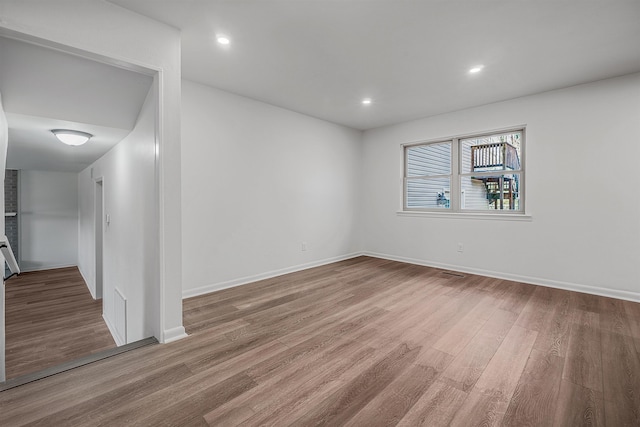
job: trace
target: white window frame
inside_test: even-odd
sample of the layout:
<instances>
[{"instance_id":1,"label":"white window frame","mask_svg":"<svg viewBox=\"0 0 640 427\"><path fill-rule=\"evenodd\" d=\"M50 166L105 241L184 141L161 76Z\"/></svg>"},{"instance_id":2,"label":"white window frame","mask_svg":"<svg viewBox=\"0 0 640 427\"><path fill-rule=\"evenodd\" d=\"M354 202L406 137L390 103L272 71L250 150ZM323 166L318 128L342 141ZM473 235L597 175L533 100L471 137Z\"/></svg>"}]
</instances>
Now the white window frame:
<instances>
[{"instance_id":1,"label":"white window frame","mask_svg":"<svg viewBox=\"0 0 640 427\"><path fill-rule=\"evenodd\" d=\"M519 220L524 219L530 221L531 217L526 210L526 179L525 175L526 163L526 125L478 132L449 137L401 144L402 167L401 176L401 207L397 214L404 216L429 216L459 218L497 219ZM470 173L462 171L462 159L461 152L462 140L516 132L520 132L522 136L520 155L520 169L514 172L519 175L519 210L479 210L463 209L463 191L461 187L462 177L471 175ZM412 147L446 142L451 142L451 151L450 202L450 208L407 208L407 168L408 164L407 149ZM477 172L486 175L497 175L504 174L504 171L494 171L490 172Z\"/></svg>"}]
</instances>

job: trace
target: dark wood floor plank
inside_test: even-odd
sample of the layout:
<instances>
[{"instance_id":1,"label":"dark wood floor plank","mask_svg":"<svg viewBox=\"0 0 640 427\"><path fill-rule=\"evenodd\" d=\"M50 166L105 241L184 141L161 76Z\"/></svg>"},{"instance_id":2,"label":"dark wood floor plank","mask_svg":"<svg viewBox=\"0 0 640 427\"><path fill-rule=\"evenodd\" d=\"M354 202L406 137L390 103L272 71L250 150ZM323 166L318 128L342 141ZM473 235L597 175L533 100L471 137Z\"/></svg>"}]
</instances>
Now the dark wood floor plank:
<instances>
[{"instance_id":1,"label":"dark wood floor plank","mask_svg":"<svg viewBox=\"0 0 640 427\"><path fill-rule=\"evenodd\" d=\"M439 335L439 339L434 343L433 348L437 349L455 356L463 349L482 327L498 307L500 301L489 295L481 299L475 307L461 318L451 329Z\"/></svg>"},{"instance_id":2,"label":"dark wood floor plank","mask_svg":"<svg viewBox=\"0 0 640 427\"><path fill-rule=\"evenodd\" d=\"M244 374L237 374L219 383L215 384L200 391L196 398L191 397L187 398L176 395L163 409L135 422L135 425L146 425L150 426L169 425L178 426L197 425L207 425L203 417L207 412L248 391L257 385L251 378Z\"/></svg>"},{"instance_id":3,"label":"dark wood floor plank","mask_svg":"<svg viewBox=\"0 0 640 427\"><path fill-rule=\"evenodd\" d=\"M411 348L404 344L400 344L378 362L341 388L338 393L324 400L295 422L299 425L321 424L342 425L351 418L390 383L414 362L421 348Z\"/></svg>"},{"instance_id":4,"label":"dark wood floor plank","mask_svg":"<svg viewBox=\"0 0 640 427\"><path fill-rule=\"evenodd\" d=\"M500 421L505 414L523 371L537 337L538 332L528 330L517 326L513 326L476 383L473 390L479 391L492 402L491 411ZM461 408L461 412L464 412L467 401ZM478 414L478 407L473 410Z\"/></svg>"},{"instance_id":5,"label":"dark wood floor plank","mask_svg":"<svg viewBox=\"0 0 640 427\"><path fill-rule=\"evenodd\" d=\"M580 310L599 314L601 312L600 297L596 295L592 295L583 293L573 292L571 295L573 299L573 304L576 309Z\"/></svg>"},{"instance_id":6,"label":"dark wood floor plank","mask_svg":"<svg viewBox=\"0 0 640 427\"><path fill-rule=\"evenodd\" d=\"M504 287L504 292L499 297L500 301L499 308L513 312L519 315L523 309L527 304L536 287L534 286L504 280L499 283Z\"/></svg>"},{"instance_id":7,"label":"dark wood floor plank","mask_svg":"<svg viewBox=\"0 0 640 427\"><path fill-rule=\"evenodd\" d=\"M438 307L432 313L425 315L425 322L423 322L422 327L425 331L437 336L445 335L454 325L470 311L474 309L479 304L481 300L476 294L466 293L459 293L456 298L450 296L449 300Z\"/></svg>"},{"instance_id":8,"label":"dark wood floor plank","mask_svg":"<svg viewBox=\"0 0 640 427\"><path fill-rule=\"evenodd\" d=\"M566 360L563 373L562 378L595 391L602 392L602 364L601 341L599 322L600 314L590 311L577 310L575 320L571 325L570 337L567 351Z\"/></svg>"},{"instance_id":9,"label":"dark wood floor plank","mask_svg":"<svg viewBox=\"0 0 640 427\"><path fill-rule=\"evenodd\" d=\"M420 316L420 323L425 323L428 319L430 313L437 308L447 303L451 298L444 295L438 295L430 296L427 292L417 296L413 295L409 298L411 302L406 302L401 306L393 308L384 308L390 313L373 323L372 326L388 329L394 329L393 326L396 322L405 324L410 323L415 324L416 315ZM386 307L385 305L377 304L380 307Z\"/></svg>"},{"instance_id":10,"label":"dark wood floor plank","mask_svg":"<svg viewBox=\"0 0 640 427\"><path fill-rule=\"evenodd\" d=\"M305 326L299 328L277 339L289 347L292 347L309 338L312 334L321 333L331 333L335 327L344 328L362 326L367 325L387 313L385 310L375 306L360 306L362 307L348 309L344 308L336 312Z\"/></svg>"},{"instance_id":11,"label":"dark wood floor plank","mask_svg":"<svg viewBox=\"0 0 640 427\"><path fill-rule=\"evenodd\" d=\"M399 422L427 390L438 378L442 371L446 368L453 358L451 355L434 349L423 349L412 366L402 373L380 393L344 425L355 427L365 425L373 427L395 425Z\"/></svg>"},{"instance_id":12,"label":"dark wood floor plank","mask_svg":"<svg viewBox=\"0 0 640 427\"><path fill-rule=\"evenodd\" d=\"M0 426L40 425L83 426L162 425L217 426L354 425L449 426L639 425L640 390L640 304L467 274L452 275L443 270L366 257L360 257L184 300L184 323L191 336L174 343L136 350L0 393ZM81 301L66 282L69 274L41 279L65 298L54 306L68 311ZM74 337L65 333L65 315L47 317L48 332L71 342ZM44 320L47 312L46 298L36 293L31 301L31 311ZM23 336L23 347L36 337L24 323L12 328L12 336ZM29 292L20 288L15 295L28 305ZM7 316L14 319L22 313L14 308ZM92 312L78 305L77 314Z\"/></svg>"},{"instance_id":13,"label":"dark wood floor plank","mask_svg":"<svg viewBox=\"0 0 640 427\"><path fill-rule=\"evenodd\" d=\"M504 414L500 411L503 404L503 399L498 391L483 392L474 388L469 394L448 425L452 427L471 427L476 426L480 427L489 426L496 426L500 425Z\"/></svg>"},{"instance_id":14,"label":"dark wood floor plank","mask_svg":"<svg viewBox=\"0 0 640 427\"><path fill-rule=\"evenodd\" d=\"M534 347L538 350L544 353L550 353L557 356L564 357L568 348L570 327L574 311L571 304L572 301L571 292L567 291L552 289L552 296L554 303L553 308L544 319L543 323L539 331L538 337Z\"/></svg>"},{"instance_id":15,"label":"dark wood floor plank","mask_svg":"<svg viewBox=\"0 0 640 427\"><path fill-rule=\"evenodd\" d=\"M468 394L441 381L437 381L431 385L399 422L398 426L406 427L415 426L447 426L451 421L468 396Z\"/></svg>"},{"instance_id":16,"label":"dark wood floor plank","mask_svg":"<svg viewBox=\"0 0 640 427\"><path fill-rule=\"evenodd\" d=\"M572 383L573 382L562 380L561 384L558 402L553 425L558 427L571 426L602 426L606 425L610 426L639 425L618 423L618 420L610 419L605 423L602 395L592 390Z\"/></svg>"},{"instance_id":17,"label":"dark wood floor plank","mask_svg":"<svg viewBox=\"0 0 640 427\"><path fill-rule=\"evenodd\" d=\"M607 330L601 330L602 339L601 346L602 351L603 385L605 404L605 418L608 425L640 425L640 357L635 348L635 344L625 335Z\"/></svg>"},{"instance_id":18,"label":"dark wood floor plank","mask_svg":"<svg viewBox=\"0 0 640 427\"><path fill-rule=\"evenodd\" d=\"M108 413L116 409L126 402L167 387L192 375L191 371L182 364L169 366L152 374L111 391L87 400L42 418L29 425L46 427L55 425L59 426L66 425L87 425L96 423L103 413Z\"/></svg>"},{"instance_id":19,"label":"dark wood floor plank","mask_svg":"<svg viewBox=\"0 0 640 427\"><path fill-rule=\"evenodd\" d=\"M600 328L605 331L629 336L633 336L630 322L631 320L628 314L628 310L625 305L625 301L609 298L600 298L600 309L602 314L604 315L600 321Z\"/></svg>"},{"instance_id":20,"label":"dark wood floor plank","mask_svg":"<svg viewBox=\"0 0 640 427\"><path fill-rule=\"evenodd\" d=\"M554 297L555 290L550 288L537 286L520 314L515 325L539 332L545 327L545 323L553 309L555 300Z\"/></svg>"},{"instance_id":21,"label":"dark wood floor plank","mask_svg":"<svg viewBox=\"0 0 640 427\"><path fill-rule=\"evenodd\" d=\"M630 333L634 338L635 345L637 354L640 355L640 304L627 301L623 301L623 305L626 313L630 328Z\"/></svg>"},{"instance_id":22,"label":"dark wood floor plank","mask_svg":"<svg viewBox=\"0 0 640 427\"><path fill-rule=\"evenodd\" d=\"M503 421L504 425L517 426L553 426L553 418L555 414L564 362L563 358L549 354L545 354L533 349L511 399Z\"/></svg>"},{"instance_id":23,"label":"dark wood floor plank","mask_svg":"<svg viewBox=\"0 0 640 427\"><path fill-rule=\"evenodd\" d=\"M116 345L102 317L102 301L93 299L77 267L55 269L24 273L5 282L6 329L5 334L6 344L6 374L9 379L51 367L75 359L115 347Z\"/></svg>"},{"instance_id":24,"label":"dark wood floor plank","mask_svg":"<svg viewBox=\"0 0 640 427\"><path fill-rule=\"evenodd\" d=\"M333 349L341 344L341 336L338 332L334 334L321 334L315 335L307 340L276 355L259 363L254 365L246 370L247 375L259 383L267 381L267 378L279 377L282 373L282 369L288 369L300 359L307 360L314 360ZM358 347L358 343L354 341L355 347ZM370 331L364 331L370 335Z\"/></svg>"},{"instance_id":25,"label":"dark wood floor plank","mask_svg":"<svg viewBox=\"0 0 640 427\"><path fill-rule=\"evenodd\" d=\"M447 382L465 392L470 392L501 344L504 338L510 330L517 317L515 313L508 311L497 309L469 343L456 357L442 375Z\"/></svg>"},{"instance_id":26,"label":"dark wood floor plank","mask_svg":"<svg viewBox=\"0 0 640 427\"><path fill-rule=\"evenodd\" d=\"M426 306L430 305L428 294L426 295L414 296L409 298L416 303L392 311L381 316L369 325L378 330L380 339L379 342L371 342L370 345L376 348L380 348L385 345L389 338L395 338L401 341L409 343L427 348L436 337L426 330L425 323L429 321L428 317L424 314L430 310Z\"/></svg>"},{"instance_id":27,"label":"dark wood floor plank","mask_svg":"<svg viewBox=\"0 0 640 427\"><path fill-rule=\"evenodd\" d=\"M368 300L367 304L372 304L390 311L402 311L404 308L416 305L416 297L422 301L426 295L432 300L447 292L449 288L444 285L445 280L437 276L430 274L413 277L405 281L384 282L384 287L376 291Z\"/></svg>"},{"instance_id":28,"label":"dark wood floor plank","mask_svg":"<svg viewBox=\"0 0 640 427\"><path fill-rule=\"evenodd\" d=\"M1 408L0 417L6 425L21 425L36 421L57 412L62 411L108 393L124 388L137 381L145 381L152 377L165 368L161 366L148 365L148 369L142 369L138 363L126 363L132 357L126 353L113 358L106 359L57 375L13 389L11 393L4 392L0 394ZM138 360L149 360L148 356L154 352L143 348L135 351ZM99 382L93 381L98 375ZM8 399L4 400L5 395Z\"/></svg>"},{"instance_id":29,"label":"dark wood floor plank","mask_svg":"<svg viewBox=\"0 0 640 427\"><path fill-rule=\"evenodd\" d=\"M275 340L243 353L232 359L227 360L204 371L195 374L171 386L143 396L136 400L130 401L108 414L100 425L128 425L133 421L164 410L168 404L182 399L198 399L207 388L224 382L235 376L242 378L247 377L245 370L253 363L257 363L274 356L288 348ZM214 409L213 407L202 408L204 415ZM186 355L182 354L171 357L180 360ZM229 400L233 399L235 395L229 395ZM184 353L188 355L188 350ZM220 400L220 404L225 403Z\"/></svg>"},{"instance_id":30,"label":"dark wood floor plank","mask_svg":"<svg viewBox=\"0 0 640 427\"><path fill-rule=\"evenodd\" d=\"M220 415L216 414L209 422L206 415L203 420L208 423L209 426L222 427L235 427L240 425L256 413L249 407L241 406L243 407L236 407L232 408L224 413Z\"/></svg>"},{"instance_id":31,"label":"dark wood floor plank","mask_svg":"<svg viewBox=\"0 0 640 427\"><path fill-rule=\"evenodd\" d=\"M345 374L352 374L357 373L376 363L375 350L369 347L364 347L357 342L342 338L337 341L337 345L316 357L309 357L299 363L291 364L283 371L258 385L251 396L240 397L206 414L205 420L213 425L219 417L226 418L228 413L239 405L248 405L252 410L254 414L247 422L258 425L281 425L287 419L298 417L305 409L301 402L327 395L327 389L335 389L337 385L343 383ZM362 335L370 334L372 330L362 330Z\"/></svg>"},{"instance_id":32,"label":"dark wood floor plank","mask_svg":"<svg viewBox=\"0 0 640 427\"><path fill-rule=\"evenodd\" d=\"M627 301L622 302L630 329L630 334L636 338L640 338L640 304ZM640 348L638 351L640 352Z\"/></svg>"}]
</instances>

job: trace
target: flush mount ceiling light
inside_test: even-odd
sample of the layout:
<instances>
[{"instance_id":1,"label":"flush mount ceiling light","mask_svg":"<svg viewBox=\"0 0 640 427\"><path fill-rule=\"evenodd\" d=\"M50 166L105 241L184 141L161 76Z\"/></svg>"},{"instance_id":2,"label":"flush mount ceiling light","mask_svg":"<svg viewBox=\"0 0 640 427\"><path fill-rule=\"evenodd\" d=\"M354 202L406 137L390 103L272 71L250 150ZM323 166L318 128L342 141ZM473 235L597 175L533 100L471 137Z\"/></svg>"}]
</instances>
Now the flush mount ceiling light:
<instances>
[{"instance_id":1,"label":"flush mount ceiling light","mask_svg":"<svg viewBox=\"0 0 640 427\"><path fill-rule=\"evenodd\" d=\"M230 40L228 36L220 34L219 33L216 37L217 42L222 45L228 45L230 44Z\"/></svg>"},{"instance_id":2,"label":"flush mount ceiling light","mask_svg":"<svg viewBox=\"0 0 640 427\"><path fill-rule=\"evenodd\" d=\"M65 144L73 146L77 146L85 144L93 135L85 132L71 130L61 129L54 129L50 131L57 137L58 141L59 140Z\"/></svg>"},{"instance_id":3,"label":"flush mount ceiling light","mask_svg":"<svg viewBox=\"0 0 640 427\"><path fill-rule=\"evenodd\" d=\"M485 67L482 65L478 65L473 67L469 70L469 73L474 74L480 72Z\"/></svg>"},{"instance_id":4,"label":"flush mount ceiling light","mask_svg":"<svg viewBox=\"0 0 640 427\"><path fill-rule=\"evenodd\" d=\"M370 105L372 103L372 99L370 98L365 98L362 100L362 104L365 105Z\"/></svg>"}]
</instances>

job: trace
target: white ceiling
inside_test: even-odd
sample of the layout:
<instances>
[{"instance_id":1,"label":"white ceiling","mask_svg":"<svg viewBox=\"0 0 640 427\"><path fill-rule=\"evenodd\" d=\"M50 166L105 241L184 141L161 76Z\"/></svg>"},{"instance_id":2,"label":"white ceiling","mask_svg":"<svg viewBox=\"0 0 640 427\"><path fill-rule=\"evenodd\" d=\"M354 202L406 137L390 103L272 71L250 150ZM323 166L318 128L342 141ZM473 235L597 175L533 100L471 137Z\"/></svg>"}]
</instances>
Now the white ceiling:
<instances>
[{"instance_id":1,"label":"white ceiling","mask_svg":"<svg viewBox=\"0 0 640 427\"><path fill-rule=\"evenodd\" d=\"M530 0L383 0L300 0L210 1L196 0L112 0L112 2L182 30L182 73L185 78L358 129L366 129L611 77L640 71L640 0L574 0L552 1ZM225 49L214 41L215 33L226 33L231 39L231 45ZM477 63L486 67L476 76L466 72ZM373 104L365 107L359 103L363 97L373 97Z\"/></svg>"},{"instance_id":2,"label":"white ceiling","mask_svg":"<svg viewBox=\"0 0 640 427\"><path fill-rule=\"evenodd\" d=\"M133 128L152 82L152 77L55 50L0 36L0 91L9 126L9 144L6 167L13 169L51 170L77 172L87 167L124 138ZM78 130L91 133L94 137L85 145L76 147L67 146L58 141L50 131L56 128Z\"/></svg>"},{"instance_id":3,"label":"white ceiling","mask_svg":"<svg viewBox=\"0 0 640 427\"><path fill-rule=\"evenodd\" d=\"M10 113L6 113L9 129L9 143L7 157L7 169L41 170L52 171L78 172L86 168L129 134L130 129L122 129L55 119ZM68 146L58 141L52 133L50 129L64 129L81 130L94 135L89 142L82 146Z\"/></svg>"}]
</instances>

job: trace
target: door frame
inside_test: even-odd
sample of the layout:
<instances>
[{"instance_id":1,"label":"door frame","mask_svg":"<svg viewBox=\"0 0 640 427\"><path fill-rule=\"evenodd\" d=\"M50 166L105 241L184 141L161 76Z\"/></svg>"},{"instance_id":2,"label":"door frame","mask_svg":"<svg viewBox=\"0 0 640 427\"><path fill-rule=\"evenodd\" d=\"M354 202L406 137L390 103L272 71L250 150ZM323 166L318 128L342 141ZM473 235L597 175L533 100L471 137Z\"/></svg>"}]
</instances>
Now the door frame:
<instances>
[{"instance_id":1,"label":"door frame","mask_svg":"<svg viewBox=\"0 0 640 427\"><path fill-rule=\"evenodd\" d=\"M170 303L167 299L167 289L165 274L167 270L166 251L166 242L165 219L163 207L165 188L162 184L166 180L164 147L167 143L163 135L163 119L164 109L163 90L164 71L161 67L151 65L141 62L82 49L23 32L25 27L18 31L7 26L7 22L0 20L0 36L38 45L96 61L148 75L153 77L152 89L158 94L155 103L156 110L155 117L155 124L156 144L154 156L155 170L154 177L155 213L154 218L156 231L155 236L158 247L155 266L157 280L157 298L154 302L156 306L156 323L154 327L155 335L159 342L170 342L187 336L181 322L179 327L166 328L167 307ZM5 382L5 329L0 327L0 382ZM1 281L0 302L2 320L0 326L4 326L5 315L4 286L4 280ZM4 212L4 200L0 200L1 205ZM103 211L104 209L104 186L103 188Z\"/></svg>"},{"instance_id":2,"label":"door frame","mask_svg":"<svg viewBox=\"0 0 640 427\"><path fill-rule=\"evenodd\" d=\"M103 300L104 269L104 214L105 210L104 205L104 178L101 176L94 179L94 251L94 291L95 293L94 298L97 300ZM102 303L103 316L104 314L104 303Z\"/></svg>"}]
</instances>

